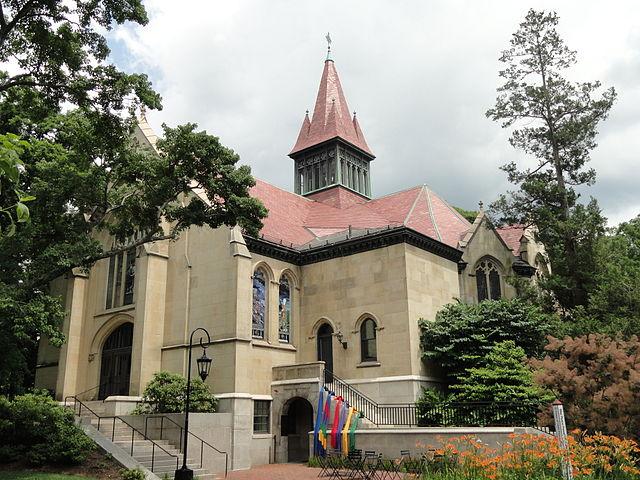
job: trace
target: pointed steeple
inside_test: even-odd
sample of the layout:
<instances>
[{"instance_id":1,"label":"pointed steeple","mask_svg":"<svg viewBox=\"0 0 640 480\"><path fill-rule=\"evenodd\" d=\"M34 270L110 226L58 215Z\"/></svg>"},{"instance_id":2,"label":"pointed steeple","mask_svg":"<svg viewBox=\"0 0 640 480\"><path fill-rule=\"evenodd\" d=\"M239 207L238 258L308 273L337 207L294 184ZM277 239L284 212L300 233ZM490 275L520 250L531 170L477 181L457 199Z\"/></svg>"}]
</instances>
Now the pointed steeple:
<instances>
[{"instance_id":1,"label":"pointed steeple","mask_svg":"<svg viewBox=\"0 0 640 480\"><path fill-rule=\"evenodd\" d=\"M289 155L291 155L334 138L339 138L352 145L366 154L374 157L356 120L352 120L347 103L334 63L330 57L326 59L312 117L309 128L307 127L308 117L304 120L295 145ZM335 108L335 121L329 118Z\"/></svg>"}]
</instances>

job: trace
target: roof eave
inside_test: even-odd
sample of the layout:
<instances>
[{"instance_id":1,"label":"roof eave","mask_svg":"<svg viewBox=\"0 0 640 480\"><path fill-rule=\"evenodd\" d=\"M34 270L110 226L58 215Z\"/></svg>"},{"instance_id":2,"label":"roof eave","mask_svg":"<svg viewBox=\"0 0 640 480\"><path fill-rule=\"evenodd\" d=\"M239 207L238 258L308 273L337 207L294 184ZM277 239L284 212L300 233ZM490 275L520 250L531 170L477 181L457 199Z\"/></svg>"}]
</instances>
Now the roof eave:
<instances>
[{"instance_id":1,"label":"roof eave","mask_svg":"<svg viewBox=\"0 0 640 480\"><path fill-rule=\"evenodd\" d=\"M294 156L312 149L320 147L325 145L336 140L357 150L361 153L367 156L372 162L376 157L372 152L364 150L364 149L346 140L338 135L335 136L309 146L302 148L296 150L295 148L287 155L293 160Z\"/></svg>"},{"instance_id":2,"label":"roof eave","mask_svg":"<svg viewBox=\"0 0 640 480\"><path fill-rule=\"evenodd\" d=\"M325 245L304 249L292 248L263 239L244 235L249 251L298 265L305 265L364 252L401 243L407 243L451 261L458 264L464 252L405 226L390 228L370 234L348 239Z\"/></svg>"}]
</instances>

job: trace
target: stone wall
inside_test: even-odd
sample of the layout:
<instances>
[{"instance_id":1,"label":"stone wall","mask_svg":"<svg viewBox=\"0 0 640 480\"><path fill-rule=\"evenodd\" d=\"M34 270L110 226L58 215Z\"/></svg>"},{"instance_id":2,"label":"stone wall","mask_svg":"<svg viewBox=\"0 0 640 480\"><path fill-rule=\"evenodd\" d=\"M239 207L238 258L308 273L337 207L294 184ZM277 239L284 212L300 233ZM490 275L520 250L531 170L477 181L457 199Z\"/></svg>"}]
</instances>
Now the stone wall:
<instances>
[{"instance_id":1,"label":"stone wall","mask_svg":"<svg viewBox=\"0 0 640 480\"><path fill-rule=\"evenodd\" d=\"M431 427L429 428L407 428L403 429L389 428L378 428L360 429L356 431L356 448L364 451L375 451L377 455L381 453L386 458L399 458L401 450L408 450L412 456L419 456L426 451L425 447L420 447L419 445L439 448L451 438L466 435L471 435L476 437L491 448L499 448L501 444L508 443L510 434L519 433L530 433L546 435L537 429L513 427L439 428ZM309 432L309 439L310 455L313 455L313 432Z\"/></svg>"}]
</instances>

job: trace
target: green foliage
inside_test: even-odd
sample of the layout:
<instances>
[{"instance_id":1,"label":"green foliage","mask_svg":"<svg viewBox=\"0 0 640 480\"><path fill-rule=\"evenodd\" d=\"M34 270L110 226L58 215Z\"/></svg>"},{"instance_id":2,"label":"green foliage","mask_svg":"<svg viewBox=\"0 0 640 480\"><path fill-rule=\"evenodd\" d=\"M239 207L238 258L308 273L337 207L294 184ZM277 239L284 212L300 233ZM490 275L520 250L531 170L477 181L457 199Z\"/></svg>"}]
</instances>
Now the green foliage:
<instances>
[{"instance_id":1,"label":"green foliage","mask_svg":"<svg viewBox=\"0 0 640 480\"><path fill-rule=\"evenodd\" d=\"M595 177L595 170L587 168L590 152L596 146L597 124L606 118L616 98L615 90L610 88L602 92L600 82L571 82L563 75L576 61L576 53L567 48L557 31L558 17L554 12L541 12L531 9L512 38L508 49L502 52L501 60L506 67L499 72L505 83L499 87L495 106L487 111L487 116L508 128L513 127L510 139L511 145L534 157L536 161L532 167L520 169L514 161L502 167L509 179L518 189L503 196L492 205L492 213L505 223L533 224L538 227L537 239L546 245L553 271L546 284L562 307L569 309L586 303L593 267L593 251L596 241L603 233L604 220L594 199L586 205L579 204L576 186L593 184Z\"/></svg>"},{"instance_id":2,"label":"green foliage","mask_svg":"<svg viewBox=\"0 0 640 480\"><path fill-rule=\"evenodd\" d=\"M143 403L138 406L134 412L135 414L158 413L177 413L184 412L185 408L187 382L186 378L178 374L163 371L155 374L153 378L147 385L143 393ZM190 412L216 412L217 400L210 392L207 385L199 378L191 378Z\"/></svg>"},{"instance_id":3,"label":"green foliage","mask_svg":"<svg viewBox=\"0 0 640 480\"><path fill-rule=\"evenodd\" d=\"M50 464L78 464L83 462L95 447L93 443L75 423L73 413L60 406L47 395L40 393L32 393L16 397L12 400L0 396L0 461L11 461L21 458L35 465Z\"/></svg>"},{"instance_id":4,"label":"green foliage","mask_svg":"<svg viewBox=\"0 0 640 480\"><path fill-rule=\"evenodd\" d=\"M420 319L422 359L433 361L442 366L450 382L455 383L457 378L464 374L468 368L478 367L490 352L495 344L507 340L513 340L517 346L522 348L527 356L536 356L541 353L546 343L546 335L555 331L557 322L555 316L544 313L536 306L519 299L509 300L504 299L495 301L484 301L477 305L449 304L439 311L434 322Z\"/></svg>"},{"instance_id":5,"label":"green foliage","mask_svg":"<svg viewBox=\"0 0 640 480\"><path fill-rule=\"evenodd\" d=\"M515 341L509 340L495 344L480 366L467 369L466 373L460 376L457 384L451 386L456 401L471 401L510 402L521 403L548 404L554 399L553 395L534 385L532 371L525 362L526 357L524 349L516 345Z\"/></svg>"},{"instance_id":6,"label":"green foliage","mask_svg":"<svg viewBox=\"0 0 640 480\"><path fill-rule=\"evenodd\" d=\"M423 388L421 394L416 403L416 415L419 426L447 426L450 424L448 403L452 400L452 396L434 388Z\"/></svg>"},{"instance_id":7,"label":"green foliage","mask_svg":"<svg viewBox=\"0 0 640 480\"><path fill-rule=\"evenodd\" d=\"M124 469L120 471L121 480L145 480L146 478L144 472L138 468L132 469Z\"/></svg>"},{"instance_id":8,"label":"green foliage","mask_svg":"<svg viewBox=\"0 0 640 480\"><path fill-rule=\"evenodd\" d=\"M640 215L628 222L623 223L599 240L594 253L593 287L589 293L589 304L585 307L573 312L575 323L569 324L567 333L573 336L591 333L602 333L614 337L620 335L628 338L633 335L640 335Z\"/></svg>"},{"instance_id":9,"label":"green foliage","mask_svg":"<svg viewBox=\"0 0 640 480\"><path fill-rule=\"evenodd\" d=\"M4 235L11 236L15 233L16 222L20 223L27 222L29 218L29 210L25 203L34 200L33 196L27 194L19 189L21 170L24 168L20 156L29 144L13 134L0 135L0 238Z\"/></svg>"},{"instance_id":10,"label":"green foliage","mask_svg":"<svg viewBox=\"0 0 640 480\"><path fill-rule=\"evenodd\" d=\"M191 225L213 227L238 225L250 234L256 234L267 211L258 200L251 198L247 190L255 183L248 167L238 165L239 156L213 136L198 130L194 124L164 129L164 139L158 142L159 151L140 146L133 138L137 107L160 108L160 98L143 74L125 74L107 63L108 51L104 31L124 22L146 23L148 17L140 0L51 1L43 2L9 0L2 3L4 22L0 22L0 63L11 57L18 65L18 73L0 71L0 211L0 327L5 334L0 338L0 392L21 392L33 376L36 342L43 337L58 346L63 340L59 331L63 314L59 299L50 295L51 282L75 268L84 271L100 260L153 241L174 240ZM107 232L117 241L100 243L97 238ZM196 197L191 188L196 187L212 202Z\"/></svg>"},{"instance_id":11,"label":"green foliage","mask_svg":"<svg viewBox=\"0 0 640 480\"><path fill-rule=\"evenodd\" d=\"M456 206L452 207L468 221L472 224L474 222L478 214L478 211L467 210L460 207L454 207Z\"/></svg>"}]
</instances>

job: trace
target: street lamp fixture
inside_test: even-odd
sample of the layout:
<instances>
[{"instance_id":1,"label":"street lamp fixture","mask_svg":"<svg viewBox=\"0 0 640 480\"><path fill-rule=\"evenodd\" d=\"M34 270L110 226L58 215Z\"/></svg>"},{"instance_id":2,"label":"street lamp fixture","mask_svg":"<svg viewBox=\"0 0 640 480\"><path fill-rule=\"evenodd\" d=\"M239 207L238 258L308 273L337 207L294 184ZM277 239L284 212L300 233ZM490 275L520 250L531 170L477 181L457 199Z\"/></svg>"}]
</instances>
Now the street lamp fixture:
<instances>
[{"instance_id":1,"label":"street lamp fixture","mask_svg":"<svg viewBox=\"0 0 640 480\"><path fill-rule=\"evenodd\" d=\"M212 359L207 356L206 351L206 347L203 341L205 334L207 339L207 346L211 343L210 335L206 329L202 328L197 328L191 333L189 345L189 351L187 367L188 376L187 377L187 386L185 408L184 433L183 446L183 463L180 469L175 471L174 480L193 480L193 471L186 464L188 449L188 439L189 433L188 426L189 418L190 396L191 369L192 351L194 334L200 331L201 335L199 342L202 349L202 355L196 361L200 378L204 381L209 375L212 363Z\"/></svg>"},{"instance_id":2,"label":"street lamp fixture","mask_svg":"<svg viewBox=\"0 0 640 480\"><path fill-rule=\"evenodd\" d=\"M197 359L197 363L199 375L203 382L205 381L209 374L212 363L212 359L207 356L206 351L206 347L203 347L203 351L202 356Z\"/></svg>"}]
</instances>

